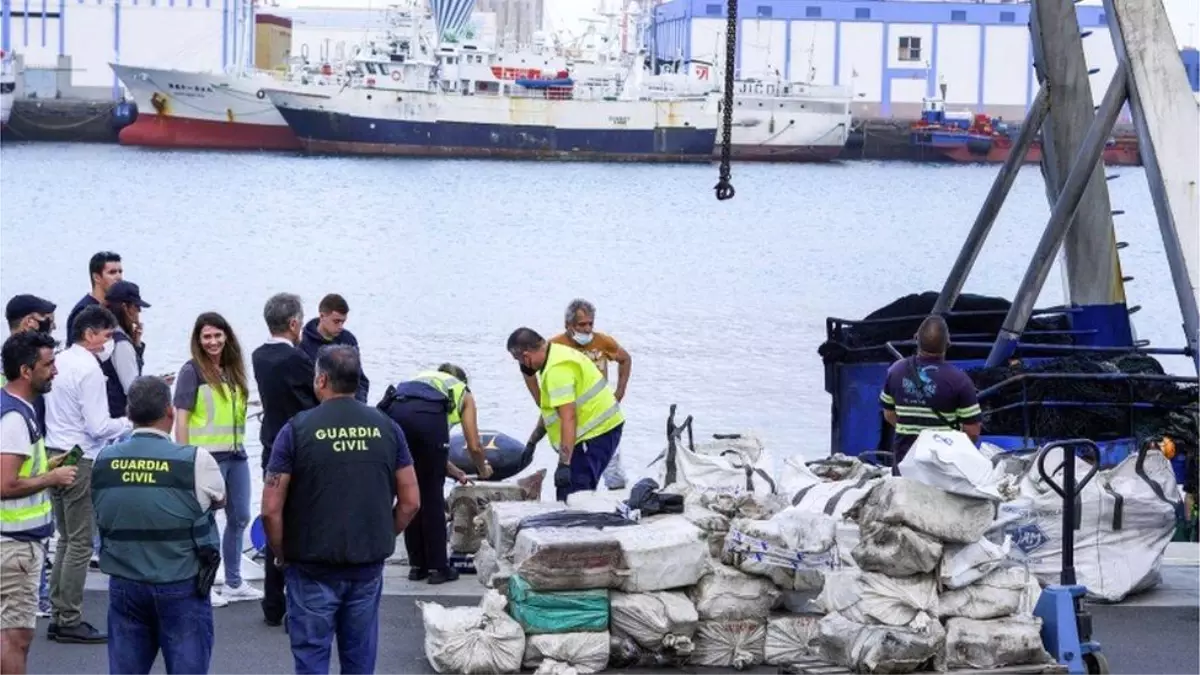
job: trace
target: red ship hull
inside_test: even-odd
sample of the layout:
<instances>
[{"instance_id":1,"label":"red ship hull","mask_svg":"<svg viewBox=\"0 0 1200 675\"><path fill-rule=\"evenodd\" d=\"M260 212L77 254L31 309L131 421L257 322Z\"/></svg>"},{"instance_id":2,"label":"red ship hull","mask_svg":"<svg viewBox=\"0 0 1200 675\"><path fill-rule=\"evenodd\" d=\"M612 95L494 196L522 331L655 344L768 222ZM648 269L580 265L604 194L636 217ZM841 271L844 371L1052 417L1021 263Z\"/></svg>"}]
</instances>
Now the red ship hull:
<instances>
[{"instance_id":1,"label":"red ship hull","mask_svg":"<svg viewBox=\"0 0 1200 675\"><path fill-rule=\"evenodd\" d=\"M142 112L134 123L120 131L119 138L121 144L168 148L236 150L262 150L285 151L302 149L300 143L288 126L265 125L224 122L147 114Z\"/></svg>"},{"instance_id":2,"label":"red ship hull","mask_svg":"<svg viewBox=\"0 0 1200 675\"><path fill-rule=\"evenodd\" d=\"M967 144L952 146L928 146L950 160L962 163L1001 163L1007 160L1012 149L1012 140L1007 138L996 138L986 152L971 150ZM1103 160L1106 165L1115 166L1140 166L1141 161L1136 138L1120 138L1103 150ZM1025 157L1025 163L1037 163L1041 161L1042 153L1040 143L1034 142Z\"/></svg>"}]
</instances>

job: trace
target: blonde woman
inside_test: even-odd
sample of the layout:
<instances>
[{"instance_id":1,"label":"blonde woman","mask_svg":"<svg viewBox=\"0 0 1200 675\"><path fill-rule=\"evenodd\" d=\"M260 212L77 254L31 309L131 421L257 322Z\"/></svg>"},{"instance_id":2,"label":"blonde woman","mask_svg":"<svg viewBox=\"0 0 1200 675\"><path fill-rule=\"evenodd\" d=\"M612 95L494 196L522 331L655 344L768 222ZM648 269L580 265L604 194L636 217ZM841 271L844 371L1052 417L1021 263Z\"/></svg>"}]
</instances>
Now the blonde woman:
<instances>
[{"instance_id":1,"label":"blonde woman","mask_svg":"<svg viewBox=\"0 0 1200 675\"><path fill-rule=\"evenodd\" d=\"M225 573L225 586L219 593L214 587L211 596L213 606L225 606L229 601L256 600L263 598L262 592L243 582L240 572L244 533L250 521L250 473L244 444L248 393L246 370L240 345L229 324L220 314L209 312L198 316L191 335L190 350L192 358L179 370L173 402L176 409L175 434L178 444L202 446L217 460L225 481L227 498L225 507L226 525L222 540L222 556Z\"/></svg>"}]
</instances>

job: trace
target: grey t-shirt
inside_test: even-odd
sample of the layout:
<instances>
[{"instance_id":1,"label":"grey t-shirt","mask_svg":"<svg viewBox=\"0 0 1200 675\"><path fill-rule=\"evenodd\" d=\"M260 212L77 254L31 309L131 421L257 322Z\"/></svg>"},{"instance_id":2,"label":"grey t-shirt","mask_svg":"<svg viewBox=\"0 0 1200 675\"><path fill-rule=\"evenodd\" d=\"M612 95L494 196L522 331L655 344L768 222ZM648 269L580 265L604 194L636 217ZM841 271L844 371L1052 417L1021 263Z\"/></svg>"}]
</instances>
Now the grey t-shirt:
<instances>
[{"instance_id":1,"label":"grey t-shirt","mask_svg":"<svg viewBox=\"0 0 1200 675\"><path fill-rule=\"evenodd\" d=\"M174 407L180 410L192 411L196 409L199 388L203 382L193 362L189 360L181 368L176 378L173 400ZM245 422L243 417L238 429L236 449L225 451L208 448L215 459L221 460L234 455L245 455L244 444Z\"/></svg>"}]
</instances>

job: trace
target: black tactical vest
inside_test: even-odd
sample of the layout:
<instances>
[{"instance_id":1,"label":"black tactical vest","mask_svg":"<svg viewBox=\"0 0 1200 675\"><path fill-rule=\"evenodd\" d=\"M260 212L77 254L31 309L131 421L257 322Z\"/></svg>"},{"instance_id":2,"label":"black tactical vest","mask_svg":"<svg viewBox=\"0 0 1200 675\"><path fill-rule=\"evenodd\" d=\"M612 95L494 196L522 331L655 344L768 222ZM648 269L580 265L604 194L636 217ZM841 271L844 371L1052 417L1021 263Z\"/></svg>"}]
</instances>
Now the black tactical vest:
<instances>
[{"instance_id":1,"label":"black tactical vest","mask_svg":"<svg viewBox=\"0 0 1200 675\"><path fill-rule=\"evenodd\" d=\"M361 565L384 562L394 552L396 536L394 530L395 477L398 440L392 421L378 410L348 397L328 400L316 408L297 414L292 421L294 456L284 513L284 558L290 562L330 565Z\"/></svg>"}]
</instances>

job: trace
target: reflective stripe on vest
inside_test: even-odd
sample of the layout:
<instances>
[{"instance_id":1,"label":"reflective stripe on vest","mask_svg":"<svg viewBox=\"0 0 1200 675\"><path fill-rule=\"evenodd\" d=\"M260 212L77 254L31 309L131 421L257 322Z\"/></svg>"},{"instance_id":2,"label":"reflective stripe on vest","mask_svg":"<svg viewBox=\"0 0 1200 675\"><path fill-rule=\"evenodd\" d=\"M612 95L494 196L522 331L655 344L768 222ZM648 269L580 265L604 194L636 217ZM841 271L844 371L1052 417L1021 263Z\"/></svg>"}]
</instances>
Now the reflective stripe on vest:
<instances>
[{"instance_id":1,"label":"reflective stripe on vest","mask_svg":"<svg viewBox=\"0 0 1200 675\"><path fill-rule=\"evenodd\" d=\"M432 387L448 399L450 403L448 411L448 422L452 426L460 423L466 385L454 376L438 371L423 371L416 376L410 381L425 384Z\"/></svg>"},{"instance_id":2,"label":"reflective stripe on vest","mask_svg":"<svg viewBox=\"0 0 1200 675\"><path fill-rule=\"evenodd\" d=\"M598 436L616 426L613 420L623 421L619 405L606 380L592 361L583 352L560 345L551 345L548 349L546 362L539 377L539 386L542 392L540 402L543 422L553 446L558 449L561 441L561 426L558 412L547 403L556 397L575 392L576 420L576 444ZM581 377L573 384L551 391L547 391L544 374L553 366L563 362L574 362L577 366Z\"/></svg>"},{"instance_id":3,"label":"reflective stripe on vest","mask_svg":"<svg viewBox=\"0 0 1200 675\"><path fill-rule=\"evenodd\" d=\"M14 534L34 531L49 527L52 521L52 508L47 490L41 490L33 494L16 498L7 498L0 500L0 534ZM29 431L30 438L34 440L30 447L30 454L22 463L18 471L18 478L29 478L46 473L48 464L44 440L38 431L33 411L27 404L6 392L2 391L3 402L0 408L0 416L12 412L20 414Z\"/></svg>"},{"instance_id":4,"label":"reflective stripe on vest","mask_svg":"<svg viewBox=\"0 0 1200 675\"><path fill-rule=\"evenodd\" d=\"M233 385L226 385L217 390L207 384L203 384L198 388L195 408L188 417L188 443L202 447L212 452L228 452L238 450L244 441L246 410L244 399ZM225 393L231 391L238 392L232 399ZM235 407L234 400L242 404Z\"/></svg>"}]
</instances>

